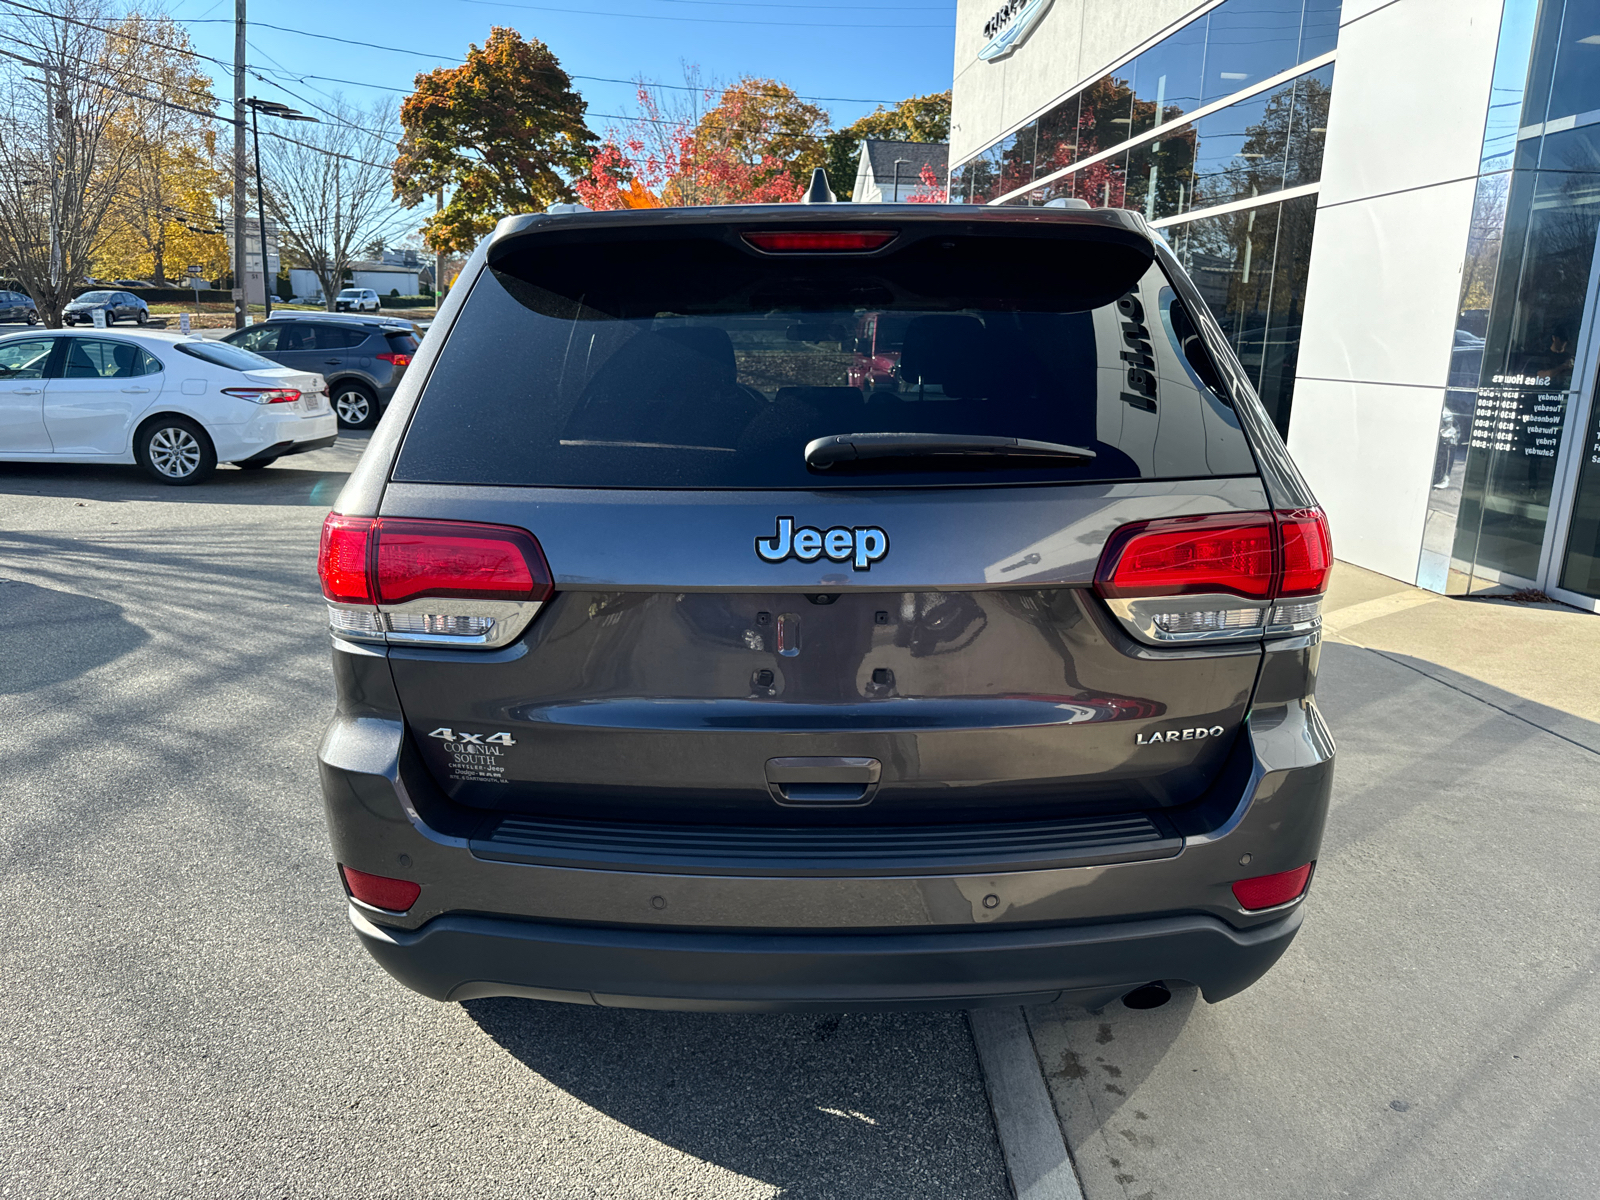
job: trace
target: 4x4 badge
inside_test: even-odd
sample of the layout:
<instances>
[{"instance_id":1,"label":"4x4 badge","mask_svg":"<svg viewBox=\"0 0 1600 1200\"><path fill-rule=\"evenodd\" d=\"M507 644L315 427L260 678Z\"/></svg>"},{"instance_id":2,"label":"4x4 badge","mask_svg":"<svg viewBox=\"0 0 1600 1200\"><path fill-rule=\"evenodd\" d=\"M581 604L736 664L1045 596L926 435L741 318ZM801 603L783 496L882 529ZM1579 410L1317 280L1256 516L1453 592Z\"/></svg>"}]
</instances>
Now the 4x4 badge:
<instances>
[{"instance_id":1,"label":"4x4 badge","mask_svg":"<svg viewBox=\"0 0 1600 1200\"><path fill-rule=\"evenodd\" d=\"M514 746L516 743L509 732L498 732L489 734L473 733L442 727L431 732L428 736L446 741L466 744Z\"/></svg>"},{"instance_id":2,"label":"4x4 badge","mask_svg":"<svg viewBox=\"0 0 1600 1200\"><path fill-rule=\"evenodd\" d=\"M878 527L836 527L823 531L813 527L795 528L792 516L777 517L776 532L771 538L755 538L756 554L765 561L776 563L792 557L809 563L824 555L834 562L851 561L854 570L863 571L885 556L889 547L888 535Z\"/></svg>"}]
</instances>

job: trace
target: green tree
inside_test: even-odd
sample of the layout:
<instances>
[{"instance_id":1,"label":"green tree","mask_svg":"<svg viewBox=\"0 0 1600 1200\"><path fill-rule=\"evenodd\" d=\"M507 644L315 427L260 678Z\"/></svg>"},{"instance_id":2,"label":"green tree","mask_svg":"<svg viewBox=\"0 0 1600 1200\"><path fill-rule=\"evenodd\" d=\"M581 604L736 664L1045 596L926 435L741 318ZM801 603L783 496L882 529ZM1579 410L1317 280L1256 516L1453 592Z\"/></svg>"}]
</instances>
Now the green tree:
<instances>
[{"instance_id":1,"label":"green tree","mask_svg":"<svg viewBox=\"0 0 1600 1200\"><path fill-rule=\"evenodd\" d=\"M950 129L951 91L907 98L890 109L879 107L843 129L828 135L826 151L828 176L835 192L843 200L852 196L861 143L868 139L877 139L932 143L948 142Z\"/></svg>"},{"instance_id":2,"label":"green tree","mask_svg":"<svg viewBox=\"0 0 1600 1200\"><path fill-rule=\"evenodd\" d=\"M465 64L416 75L415 90L400 108L403 134L393 173L394 195L408 206L418 205L442 190L450 193L449 204L423 224L424 239L435 252L468 252L506 214L542 210L553 203L574 198L567 180L584 171L597 143L584 118L587 107L553 53L538 39L525 40L514 30L494 26L483 48L471 44Z\"/></svg>"}]
</instances>

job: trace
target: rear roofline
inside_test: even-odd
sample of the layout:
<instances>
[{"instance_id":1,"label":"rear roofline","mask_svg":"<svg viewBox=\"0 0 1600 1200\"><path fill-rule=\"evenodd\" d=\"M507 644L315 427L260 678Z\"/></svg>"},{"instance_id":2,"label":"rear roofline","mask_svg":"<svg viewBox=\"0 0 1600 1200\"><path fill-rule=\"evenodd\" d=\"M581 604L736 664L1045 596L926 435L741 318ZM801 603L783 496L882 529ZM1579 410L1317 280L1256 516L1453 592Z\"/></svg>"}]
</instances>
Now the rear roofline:
<instances>
[{"instance_id":1,"label":"rear roofline","mask_svg":"<svg viewBox=\"0 0 1600 1200\"><path fill-rule=\"evenodd\" d=\"M966 224L970 227L1066 227L1117 235L1132 235L1148 245L1156 241L1142 215L1127 209L1073 210L1040 207L932 204L864 204L842 203L827 205L789 204L687 207L548 214L523 214L503 218L482 246L491 261L521 237L558 231L579 231L716 228L762 226L805 227L860 227L891 221L898 225Z\"/></svg>"}]
</instances>

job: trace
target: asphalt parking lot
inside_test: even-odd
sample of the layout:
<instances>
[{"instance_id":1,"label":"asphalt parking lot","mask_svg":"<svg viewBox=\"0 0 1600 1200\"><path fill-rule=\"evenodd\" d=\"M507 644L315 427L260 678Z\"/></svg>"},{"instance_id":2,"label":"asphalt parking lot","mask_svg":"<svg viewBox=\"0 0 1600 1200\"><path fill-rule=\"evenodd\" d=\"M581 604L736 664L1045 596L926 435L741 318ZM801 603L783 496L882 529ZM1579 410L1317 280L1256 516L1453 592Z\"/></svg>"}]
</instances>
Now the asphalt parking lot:
<instances>
[{"instance_id":1,"label":"asphalt parking lot","mask_svg":"<svg viewBox=\"0 0 1600 1200\"><path fill-rule=\"evenodd\" d=\"M354 942L327 846L312 756L331 702L324 619L314 571L317 531L362 443L352 440L251 474L224 467L208 485L168 489L131 468L0 465L0 603L8 634L0 643L0 909L7 915L0 1045L0 1195L23 1197L202 1196L918 1197L1000 1200L1008 1190L968 1029L960 1013L794 1017L652 1014L508 1000L439 1005L394 985Z\"/></svg>"},{"instance_id":2,"label":"asphalt parking lot","mask_svg":"<svg viewBox=\"0 0 1600 1200\"><path fill-rule=\"evenodd\" d=\"M318 526L364 443L347 435L333 448L248 474L224 466L209 485L167 489L130 467L0 465L0 845L6 991L0 999L0 1196L450 1196L1006 1197L1009 1192L969 1031L960 1013L786 1017L660 1014L506 1001L437 1005L391 983L350 936L323 829L312 754L330 703L326 635L313 567ZM1328 644L1319 699L1341 748L1335 806L1304 933L1274 973L1241 997L1209 1007L1184 990L1155 1012L1029 1010L1033 1038L1089 1200L1146 1197L1574 1197L1600 1195L1600 1030L1595 927L1600 916L1600 727L1397 653Z\"/></svg>"}]
</instances>

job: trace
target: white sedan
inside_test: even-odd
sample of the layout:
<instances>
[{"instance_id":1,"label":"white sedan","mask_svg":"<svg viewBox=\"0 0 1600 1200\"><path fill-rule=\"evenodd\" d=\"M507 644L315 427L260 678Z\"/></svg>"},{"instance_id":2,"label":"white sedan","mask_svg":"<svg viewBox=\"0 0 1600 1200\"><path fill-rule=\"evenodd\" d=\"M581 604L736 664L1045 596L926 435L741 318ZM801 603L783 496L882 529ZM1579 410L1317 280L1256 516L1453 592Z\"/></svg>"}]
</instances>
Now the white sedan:
<instances>
[{"instance_id":1,"label":"white sedan","mask_svg":"<svg viewBox=\"0 0 1600 1200\"><path fill-rule=\"evenodd\" d=\"M195 484L211 476L220 460L248 469L263 468L281 457L333 445L338 429L322 375L293 370L227 343L167 332L84 329L29 333L0 337L0 461L99 463L137 463L159 481L176 485Z\"/></svg>"}]
</instances>

